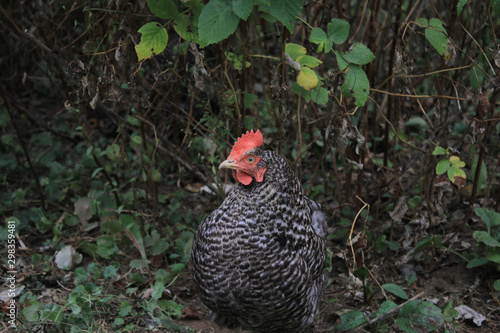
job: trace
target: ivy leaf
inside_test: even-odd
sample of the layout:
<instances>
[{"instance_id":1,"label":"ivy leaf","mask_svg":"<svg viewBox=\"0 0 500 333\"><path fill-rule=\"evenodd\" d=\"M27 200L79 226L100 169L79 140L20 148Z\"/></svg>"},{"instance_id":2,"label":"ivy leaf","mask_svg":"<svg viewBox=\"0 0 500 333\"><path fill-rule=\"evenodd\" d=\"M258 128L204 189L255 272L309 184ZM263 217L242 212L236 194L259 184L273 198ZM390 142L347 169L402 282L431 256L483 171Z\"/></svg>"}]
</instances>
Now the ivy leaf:
<instances>
[{"instance_id":1,"label":"ivy leaf","mask_svg":"<svg viewBox=\"0 0 500 333\"><path fill-rule=\"evenodd\" d=\"M135 48L139 61L150 57L154 54L160 54L165 48L168 42L168 35L166 29L156 22L150 22L141 27L138 31L141 35L141 39L140 43L135 46Z\"/></svg>"},{"instance_id":2,"label":"ivy leaf","mask_svg":"<svg viewBox=\"0 0 500 333\"><path fill-rule=\"evenodd\" d=\"M297 77L297 83L302 87L307 90L311 90L317 86L319 81L317 76L315 72L311 69L307 67L303 67L301 71L299 73Z\"/></svg>"},{"instance_id":3,"label":"ivy leaf","mask_svg":"<svg viewBox=\"0 0 500 333\"><path fill-rule=\"evenodd\" d=\"M272 0L272 6L259 6L259 10L270 14L279 21L291 32L293 32L295 24L296 19L300 13L304 0Z\"/></svg>"},{"instance_id":4,"label":"ivy leaf","mask_svg":"<svg viewBox=\"0 0 500 333\"><path fill-rule=\"evenodd\" d=\"M200 41L200 46L204 47L210 44L216 43L230 36L236 29L240 20L240 19L234 12L229 0L211 0L203 9L200 15L198 23L198 29Z\"/></svg>"},{"instance_id":5,"label":"ivy leaf","mask_svg":"<svg viewBox=\"0 0 500 333\"><path fill-rule=\"evenodd\" d=\"M251 1L245 0L233 0L232 3L232 7L235 14L241 19L245 21L247 20L251 13L252 12L253 4Z\"/></svg>"},{"instance_id":6,"label":"ivy leaf","mask_svg":"<svg viewBox=\"0 0 500 333\"><path fill-rule=\"evenodd\" d=\"M349 63L351 63L359 65L363 65L368 63L372 61L375 57L371 51L363 44L357 43L352 46L347 53L341 53L342 58Z\"/></svg>"},{"instance_id":7,"label":"ivy leaf","mask_svg":"<svg viewBox=\"0 0 500 333\"><path fill-rule=\"evenodd\" d=\"M355 98L355 105L359 107L364 105L368 97L370 89L368 79L365 73L359 65L350 64L347 70L347 73L344 74L345 81L341 88L342 88L342 94L347 97L351 97L351 96Z\"/></svg>"},{"instance_id":8,"label":"ivy leaf","mask_svg":"<svg viewBox=\"0 0 500 333\"><path fill-rule=\"evenodd\" d=\"M336 44L340 44L344 43L347 39L349 35L350 26L348 22L338 19L332 19L332 21L327 25L327 29L328 37L332 42ZM325 53L329 51L329 49L325 49Z\"/></svg>"},{"instance_id":9,"label":"ivy leaf","mask_svg":"<svg viewBox=\"0 0 500 333\"><path fill-rule=\"evenodd\" d=\"M172 0L148 0L147 2L150 9L152 13L161 18L166 19L171 19L177 16L178 13L177 8L175 4Z\"/></svg>"}]
</instances>

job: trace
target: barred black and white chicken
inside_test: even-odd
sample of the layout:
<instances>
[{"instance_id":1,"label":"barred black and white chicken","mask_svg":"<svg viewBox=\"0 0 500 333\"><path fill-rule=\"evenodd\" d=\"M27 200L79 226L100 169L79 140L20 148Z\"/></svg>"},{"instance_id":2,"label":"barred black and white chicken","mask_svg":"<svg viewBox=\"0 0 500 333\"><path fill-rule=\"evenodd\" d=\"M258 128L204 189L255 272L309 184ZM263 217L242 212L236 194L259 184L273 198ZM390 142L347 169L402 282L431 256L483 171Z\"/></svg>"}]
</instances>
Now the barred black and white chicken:
<instances>
[{"instance_id":1,"label":"barred black and white chicken","mask_svg":"<svg viewBox=\"0 0 500 333\"><path fill-rule=\"evenodd\" d=\"M313 329L313 323L323 297L326 278L324 271L326 256L326 224L320 205L304 195L299 182L287 161L275 152L261 149L263 137L259 130L251 130L236 141L227 160L220 164L219 169L231 169L238 183L218 208L201 223L194 238L191 259L191 273L195 287L202 301L211 311L213 321L220 326L245 329L257 332L307 332Z\"/></svg>"}]
</instances>

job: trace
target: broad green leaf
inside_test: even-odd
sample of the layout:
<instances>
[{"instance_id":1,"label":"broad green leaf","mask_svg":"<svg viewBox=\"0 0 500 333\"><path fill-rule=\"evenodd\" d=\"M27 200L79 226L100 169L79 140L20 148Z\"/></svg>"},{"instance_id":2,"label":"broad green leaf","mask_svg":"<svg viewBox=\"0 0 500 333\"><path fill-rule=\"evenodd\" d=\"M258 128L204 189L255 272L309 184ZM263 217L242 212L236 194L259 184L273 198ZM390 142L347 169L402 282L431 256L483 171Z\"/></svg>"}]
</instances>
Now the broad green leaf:
<instances>
[{"instance_id":1,"label":"broad green leaf","mask_svg":"<svg viewBox=\"0 0 500 333\"><path fill-rule=\"evenodd\" d=\"M139 61L150 57L154 54L160 54L165 48L168 42L168 35L166 29L156 22L150 22L141 27L138 31L141 35L141 39L140 43L135 46L135 48Z\"/></svg>"},{"instance_id":2,"label":"broad green leaf","mask_svg":"<svg viewBox=\"0 0 500 333\"><path fill-rule=\"evenodd\" d=\"M22 312L25 319L29 322L35 322L39 320L39 315L38 311L40 307L40 305L38 302L34 302L30 304L32 305L27 304L23 306Z\"/></svg>"},{"instance_id":3,"label":"broad green leaf","mask_svg":"<svg viewBox=\"0 0 500 333\"><path fill-rule=\"evenodd\" d=\"M293 32L296 20L300 13L304 0L271 0L271 6L260 6L259 10L270 14L279 21L291 32Z\"/></svg>"},{"instance_id":4,"label":"broad green leaf","mask_svg":"<svg viewBox=\"0 0 500 333\"><path fill-rule=\"evenodd\" d=\"M488 264L489 262L486 258L482 257L478 257L480 258L475 258L469 261L466 267L468 268L472 268Z\"/></svg>"},{"instance_id":5,"label":"broad green leaf","mask_svg":"<svg viewBox=\"0 0 500 333\"><path fill-rule=\"evenodd\" d=\"M428 20L424 18L419 18L418 20L417 18L417 23L421 24L422 26L427 27L429 24Z\"/></svg>"},{"instance_id":6,"label":"broad green leaf","mask_svg":"<svg viewBox=\"0 0 500 333\"><path fill-rule=\"evenodd\" d=\"M386 290L399 297L406 300L409 298L402 288L397 285L393 284L385 284L381 286Z\"/></svg>"},{"instance_id":7,"label":"broad green leaf","mask_svg":"<svg viewBox=\"0 0 500 333\"><path fill-rule=\"evenodd\" d=\"M310 42L315 44L319 44L316 53L319 53L323 51L325 47L325 43L328 41L327 35L321 28L315 27L311 32L309 39Z\"/></svg>"},{"instance_id":8,"label":"broad green leaf","mask_svg":"<svg viewBox=\"0 0 500 333\"><path fill-rule=\"evenodd\" d=\"M297 82L293 82L292 87L292 91L297 95L301 94L304 99L308 104L311 99L311 91L307 90L300 86ZM317 86L315 89L318 88Z\"/></svg>"},{"instance_id":9,"label":"broad green leaf","mask_svg":"<svg viewBox=\"0 0 500 333\"><path fill-rule=\"evenodd\" d=\"M325 88L321 87L315 87L310 93L311 99L316 103L321 105L325 105L327 103L329 99L328 92Z\"/></svg>"},{"instance_id":10,"label":"broad green leaf","mask_svg":"<svg viewBox=\"0 0 500 333\"><path fill-rule=\"evenodd\" d=\"M500 214L491 210L486 209L484 208L478 207L474 209L475 214L480 217L482 221L485 225L487 228L489 233L491 232L491 228L496 226L500 226Z\"/></svg>"},{"instance_id":11,"label":"broad green leaf","mask_svg":"<svg viewBox=\"0 0 500 333\"><path fill-rule=\"evenodd\" d=\"M493 286L495 290L500 291L500 279L499 279L495 281L493 285Z\"/></svg>"},{"instance_id":12,"label":"broad green leaf","mask_svg":"<svg viewBox=\"0 0 500 333\"><path fill-rule=\"evenodd\" d=\"M493 262L497 264L500 264L500 249L497 247L490 252L492 253L489 253L484 257L491 262Z\"/></svg>"},{"instance_id":13,"label":"broad green leaf","mask_svg":"<svg viewBox=\"0 0 500 333\"><path fill-rule=\"evenodd\" d=\"M475 231L473 234L473 238L477 240L479 242L483 243L488 246L491 247L500 247L500 242L499 242L492 237L485 231Z\"/></svg>"},{"instance_id":14,"label":"broad green leaf","mask_svg":"<svg viewBox=\"0 0 500 333\"><path fill-rule=\"evenodd\" d=\"M49 320L55 322L53 323L57 323L61 321L63 316L63 309L58 305L50 305L49 308L42 309L40 312L40 319L43 320Z\"/></svg>"},{"instance_id":15,"label":"broad green leaf","mask_svg":"<svg viewBox=\"0 0 500 333\"><path fill-rule=\"evenodd\" d=\"M176 17L178 13L177 8L175 4L172 0L148 0L147 2L150 9L152 13L161 18L166 19L170 19Z\"/></svg>"},{"instance_id":16,"label":"broad green leaf","mask_svg":"<svg viewBox=\"0 0 500 333\"><path fill-rule=\"evenodd\" d=\"M415 300L407 303L402 307L396 320L395 321L400 329L405 332L414 333L429 332L435 330L444 323L444 316L439 308L427 301Z\"/></svg>"},{"instance_id":17,"label":"broad green leaf","mask_svg":"<svg viewBox=\"0 0 500 333\"><path fill-rule=\"evenodd\" d=\"M101 237L97 239L97 248L96 253L100 256L105 259L110 259L113 255L117 254L119 250L113 238L109 236L101 236Z\"/></svg>"},{"instance_id":18,"label":"broad green leaf","mask_svg":"<svg viewBox=\"0 0 500 333\"><path fill-rule=\"evenodd\" d=\"M240 19L234 12L229 0L210 0L203 9L200 15L198 23L198 29L200 41L200 46L204 47L210 44L216 43L230 36L236 29L240 20Z\"/></svg>"},{"instance_id":19,"label":"broad green leaf","mask_svg":"<svg viewBox=\"0 0 500 333\"><path fill-rule=\"evenodd\" d=\"M351 64L344 75L345 81L342 87L342 94L346 97L351 97L351 96L355 98L355 105L359 107L364 105L368 97L370 89L368 79L365 73L359 65Z\"/></svg>"},{"instance_id":20,"label":"broad green leaf","mask_svg":"<svg viewBox=\"0 0 500 333\"><path fill-rule=\"evenodd\" d=\"M430 43L437 51L441 55L443 55L447 49L447 45L448 39L446 33L446 31L442 25L442 23L439 19L433 18L429 22L429 28L425 28L425 34L426 38Z\"/></svg>"},{"instance_id":21,"label":"broad green leaf","mask_svg":"<svg viewBox=\"0 0 500 333\"><path fill-rule=\"evenodd\" d=\"M375 57L371 51L363 44L357 43L352 46L346 53L340 53L342 57L346 62L355 64L359 65L363 65L368 63L372 61Z\"/></svg>"},{"instance_id":22,"label":"broad green leaf","mask_svg":"<svg viewBox=\"0 0 500 333\"><path fill-rule=\"evenodd\" d=\"M327 26L327 31L328 37L332 42L336 44L340 44L344 43L347 39L349 35L350 26L348 22L338 19L332 19L330 23ZM326 47L325 52L327 52L330 50Z\"/></svg>"},{"instance_id":23,"label":"broad green leaf","mask_svg":"<svg viewBox=\"0 0 500 333\"><path fill-rule=\"evenodd\" d=\"M307 90L311 90L317 86L319 81L317 76L315 72L309 68L307 67L303 67L301 71L299 73L297 77L297 83L302 87Z\"/></svg>"},{"instance_id":24,"label":"broad green leaf","mask_svg":"<svg viewBox=\"0 0 500 333\"><path fill-rule=\"evenodd\" d=\"M432 154L432 155L436 156L441 155L445 155L446 153L446 149L443 148L439 146L436 146Z\"/></svg>"},{"instance_id":25,"label":"broad green leaf","mask_svg":"<svg viewBox=\"0 0 500 333\"><path fill-rule=\"evenodd\" d=\"M232 3L232 7L235 14L240 18L245 21L247 20L251 13L252 12L253 4L251 1L247 0L233 0Z\"/></svg>"},{"instance_id":26,"label":"broad green leaf","mask_svg":"<svg viewBox=\"0 0 500 333\"><path fill-rule=\"evenodd\" d=\"M334 51L334 53L335 53L338 65L340 71L344 71L347 68L348 64L337 51Z\"/></svg>"},{"instance_id":27,"label":"broad green leaf","mask_svg":"<svg viewBox=\"0 0 500 333\"><path fill-rule=\"evenodd\" d=\"M322 61L314 57L306 55L304 55L299 57L295 60L302 66L306 66L310 68L313 68L317 66L322 63Z\"/></svg>"},{"instance_id":28,"label":"broad green leaf","mask_svg":"<svg viewBox=\"0 0 500 333\"><path fill-rule=\"evenodd\" d=\"M307 51L306 51L305 47L302 46L294 43L287 43L285 47L285 52L289 55L291 59L295 61L301 56L302 56L306 55Z\"/></svg>"},{"instance_id":29,"label":"broad green leaf","mask_svg":"<svg viewBox=\"0 0 500 333\"><path fill-rule=\"evenodd\" d=\"M397 307L397 304L390 300L387 300L382 303L379 309L374 315L374 317L378 317L379 316L396 307Z\"/></svg>"},{"instance_id":30,"label":"broad green leaf","mask_svg":"<svg viewBox=\"0 0 500 333\"><path fill-rule=\"evenodd\" d=\"M436 166L436 171L437 175L440 175L446 172L447 172L450 167L451 164L450 164L449 160L445 159L438 162Z\"/></svg>"},{"instance_id":31,"label":"broad green leaf","mask_svg":"<svg viewBox=\"0 0 500 333\"><path fill-rule=\"evenodd\" d=\"M339 319L334 326L334 328L333 332L344 332L351 329L355 328L361 325L365 322L366 322L366 318L362 311L350 311L341 315Z\"/></svg>"}]
</instances>

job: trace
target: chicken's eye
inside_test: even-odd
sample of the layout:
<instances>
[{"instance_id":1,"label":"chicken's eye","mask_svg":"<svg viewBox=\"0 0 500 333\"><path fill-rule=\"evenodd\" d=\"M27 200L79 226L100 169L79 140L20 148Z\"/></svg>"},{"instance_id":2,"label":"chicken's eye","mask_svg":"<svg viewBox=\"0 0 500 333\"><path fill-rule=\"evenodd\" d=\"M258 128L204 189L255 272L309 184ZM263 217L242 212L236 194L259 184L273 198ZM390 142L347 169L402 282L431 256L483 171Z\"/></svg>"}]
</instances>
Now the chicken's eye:
<instances>
[{"instance_id":1,"label":"chicken's eye","mask_svg":"<svg viewBox=\"0 0 500 333\"><path fill-rule=\"evenodd\" d=\"M246 161L251 164L255 162L255 158L253 157L248 157Z\"/></svg>"}]
</instances>

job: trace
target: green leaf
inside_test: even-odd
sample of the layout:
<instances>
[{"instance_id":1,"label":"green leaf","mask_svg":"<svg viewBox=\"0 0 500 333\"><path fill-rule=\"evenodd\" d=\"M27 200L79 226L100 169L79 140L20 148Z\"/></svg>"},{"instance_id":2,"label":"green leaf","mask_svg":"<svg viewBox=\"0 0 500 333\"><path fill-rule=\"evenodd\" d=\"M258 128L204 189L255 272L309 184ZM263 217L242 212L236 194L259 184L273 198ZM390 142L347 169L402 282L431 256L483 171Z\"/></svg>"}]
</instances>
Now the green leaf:
<instances>
[{"instance_id":1,"label":"green leaf","mask_svg":"<svg viewBox=\"0 0 500 333\"><path fill-rule=\"evenodd\" d=\"M34 303L24 305L22 311L22 312L25 319L29 322L35 322L39 321L39 315L38 311L41 305L37 302L32 302Z\"/></svg>"},{"instance_id":2,"label":"green leaf","mask_svg":"<svg viewBox=\"0 0 500 333\"><path fill-rule=\"evenodd\" d=\"M397 304L390 300L387 300L382 303L379 309L374 315L374 317L377 317L391 310L396 307L397 307Z\"/></svg>"},{"instance_id":3,"label":"green leaf","mask_svg":"<svg viewBox=\"0 0 500 333\"><path fill-rule=\"evenodd\" d=\"M165 48L168 42L168 35L166 29L156 22L151 22L142 26L138 31L141 35L141 39L140 43L135 46L135 48L139 61L150 57L154 54L160 54Z\"/></svg>"},{"instance_id":4,"label":"green leaf","mask_svg":"<svg viewBox=\"0 0 500 333\"><path fill-rule=\"evenodd\" d=\"M485 258L491 262L498 264L500 264L500 249L497 247L496 247L487 254L486 254Z\"/></svg>"},{"instance_id":5,"label":"green leaf","mask_svg":"<svg viewBox=\"0 0 500 333\"><path fill-rule=\"evenodd\" d=\"M441 161L437 163L436 167L436 171L437 175L440 175L446 172L447 172L451 165L449 161L450 160L444 159L446 160L441 160Z\"/></svg>"},{"instance_id":6,"label":"green leaf","mask_svg":"<svg viewBox=\"0 0 500 333\"><path fill-rule=\"evenodd\" d=\"M311 69L307 67L303 67L301 71L299 73L297 77L297 83L302 87L307 90L311 90L317 86L319 81L317 76L315 72Z\"/></svg>"},{"instance_id":7,"label":"green leaf","mask_svg":"<svg viewBox=\"0 0 500 333\"><path fill-rule=\"evenodd\" d=\"M351 97L351 96L355 98L355 105L359 107L364 105L368 97L370 89L368 79L365 73L359 65L351 64L344 75L345 81L342 87L342 94L346 97Z\"/></svg>"},{"instance_id":8,"label":"green leaf","mask_svg":"<svg viewBox=\"0 0 500 333\"><path fill-rule=\"evenodd\" d=\"M310 42L315 44L319 44L319 45L316 51L318 53L322 52L325 47L325 45L328 40L327 34L320 28L315 27L311 32L309 39Z\"/></svg>"},{"instance_id":9,"label":"green leaf","mask_svg":"<svg viewBox=\"0 0 500 333\"><path fill-rule=\"evenodd\" d=\"M147 2L150 9L152 13L161 18L166 19L170 19L175 17L178 13L177 8L175 4L172 0L148 0Z\"/></svg>"},{"instance_id":10,"label":"green leaf","mask_svg":"<svg viewBox=\"0 0 500 333\"><path fill-rule=\"evenodd\" d=\"M466 4L468 0L460 0L457 5L457 11L458 15L460 15L465 4Z\"/></svg>"},{"instance_id":11,"label":"green leaf","mask_svg":"<svg viewBox=\"0 0 500 333\"><path fill-rule=\"evenodd\" d=\"M301 11L304 0L274 0L270 2L272 6L260 6L259 10L270 14L279 21L292 33L293 33L295 22Z\"/></svg>"},{"instance_id":12,"label":"green leaf","mask_svg":"<svg viewBox=\"0 0 500 333\"><path fill-rule=\"evenodd\" d=\"M350 26L348 22L338 19L332 19L330 23L327 26L327 31L329 40L336 44L340 44L344 43L347 39L349 35ZM330 50L326 49L325 48L325 52L328 52Z\"/></svg>"},{"instance_id":13,"label":"green leaf","mask_svg":"<svg viewBox=\"0 0 500 333\"><path fill-rule=\"evenodd\" d=\"M473 236L473 238L482 243L490 247L500 247L500 242L499 242L492 237L485 231L474 231Z\"/></svg>"},{"instance_id":14,"label":"green leaf","mask_svg":"<svg viewBox=\"0 0 500 333\"><path fill-rule=\"evenodd\" d=\"M211 44L216 43L230 36L236 29L240 20L233 10L233 8L230 4L230 0L210 0L203 9L200 15L198 23L198 29L200 41L200 46L204 47Z\"/></svg>"},{"instance_id":15,"label":"green leaf","mask_svg":"<svg viewBox=\"0 0 500 333\"><path fill-rule=\"evenodd\" d=\"M317 66L322 63L322 61L312 56L304 55L299 57L295 60L302 66L306 66L310 68L313 68Z\"/></svg>"},{"instance_id":16,"label":"green leaf","mask_svg":"<svg viewBox=\"0 0 500 333\"><path fill-rule=\"evenodd\" d=\"M113 238L109 236L101 236L101 237L97 239L97 248L96 253L100 256L105 259L110 259L110 257L118 253L118 248Z\"/></svg>"},{"instance_id":17,"label":"green leaf","mask_svg":"<svg viewBox=\"0 0 500 333\"><path fill-rule=\"evenodd\" d=\"M289 55L291 59L295 61L300 57L306 55L307 51L306 51L305 47L302 46L294 43L287 43L285 47L285 52Z\"/></svg>"},{"instance_id":18,"label":"green leaf","mask_svg":"<svg viewBox=\"0 0 500 333\"><path fill-rule=\"evenodd\" d=\"M240 18L245 21L247 20L251 13L252 12L253 4L251 1L247 0L233 0L232 3L232 8L235 14Z\"/></svg>"},{"instance_id":19,"label":"green leaf","mask_svg":"<svg viewBox=\"0 0 500 333\"><path fill-rule=\"evenodd\" d=\"M292 87L292 91L297 95L301 94L304 98L308 104L311 99L311 91L307 90L300 86L297 82L293 82ZM317 89L318 87L314 88Z\"/></svg>"},{"instance_id":20,"label":"green leaf","mask_svg":"<svg viewBox=\"0 0 500 333\"><path fill-rule=\"evenodd\" d=\"M139 224L135 220L132 216L124 214L120 214L119 219L120 223L129 231L128 235L131 240L134 244L136 248L140 251L142 259L147 260L143 237L141 233Z\"/></svg>"},{"instance_id":21,"label":"green leaf","mask_svg":"<svg viewBox=\"0 0 500 333\"><path fill-rule=\"evenodd\" d=\"M310 93L310 96L313 101L314 102L321 105L325 105L328 101L329 99L328 92L325 88L317 86L317 87L313 89Z\"/></svg>"},{"instance_id":22,"label":"green leaf","mask_svg":"<svg viewBox=\"0 0 500 333\"><path fill-rule=\"evenodd\" d=\"M479 258L475 258L469 261L466 267L468 268L472 268L484 265L489 263L489 262L486 258L480 257Z\"/></svg>"},{"instance_id":23,"label":"green leaf","mask_svg":"<svg viewBox=\"0 0 500 333\"><path fill-rule=\"evenodd\" d=\"M432 154L432 155L436 156L441 155L445 155L446 153L446 149L443 148L439 146L436 146Z\"/></svg>"},{"instance_id":24,"label":"green leaf","mask_svg":"<svg viewBox=\"0 0 500 333\"><path fill-rule=\"evenodd\" d=\"M359 65L363 65L368 63L372 61L375 57L371 51L363 44L357 43L350 48L348 52L344 53L340 53L342 57L346 62L355 64Z\"/></svg>"},{"instance_id":25,"label":"green leaf","mask_svg":"<svg viewBox=\"0 0 500 333\"><path fill-rule=\"evenodd\" d=\"M111 265L109 265L104 268L103 273L104 278L109 279L110 279L117 275L116 274L117 272L115 267Z\"/></svg>"},{"instance_id":26,"label":"green leaf","mask_svg":"<svg viewBox=\"0 0 500 333\"><path fill-rule=\"evenodd\" d=\"M429 28L425 28L425 34L426 38L430 43L437 51L441 55L443 55L447 49L447 45L448 39L446 33L446 31L442 25L442 22L436 18L432 18L429 22Z\"/></svg>"},{"instance_id":27,"label":"green leaf","mask_svg":"<svg viewBox=\"0 0 500 333\"><path fill-rule=\"evenodd\" d=\"M500 279L499 279L495 281L493 285L493 286L495 290L500 291Z\"/></svg>"},{"instance_id":28,"label":"green leaf","mask_svg":"<svg viewBox=\"0 0 500 333\"><path fill-rule=\"evenodd\" d=\"M429 332L434 330L443 324L444 320L444 316L439 308L427 301L415 300L407 303L402 307L396 320L395 321L400 329L406 332L412 333Z\"/></svg>"},{"instance_id":29,"label":"green leaf","mask_svg":"<svg viewBox=\"0 0 500 333\"><path fill-rule=\"evenodd\" d=\"M451 302L448 302L443 309L443 313L445 321L447 322L451 322L456 318L459 316L459 312L454 308Z\"/></svg>"},{"instance_id":30,"label":"green leaf","mask_svg":"<svg viewBox=\"0 0 500 333\"><path fill-rule=\"evenodd\" d=\"M407 294L406 294L402 288L397 285L393 284L383 284L382 287L393 294L403 299L407 300L408 298Z\"/></svg>"},{"instance_id":31,"label":"green leaf","mask_svg":"<svg viewBox=\"0 0 500 333\"><path fill-rule=\"evenodd\" d=\"M339 319L335 325L334 326L334 332L344 332L351 329L355 328L363 324L366 320L365 315L360 311L350 311L341 315Z\"/></svg>"},{"instance_id":32,"label":"green leaf","mask_svg":"<svg viewBox=\"0 0 500 333\"><path fill-rule=\"evenodd\" d=\"M500 214L491 210L486 209L484 208L478 207L474 209L475 214L480 217L482 221L487 228L489 233L491 232L491 228L493 227L500 226Z\"/></svg>"}]
</instances>

